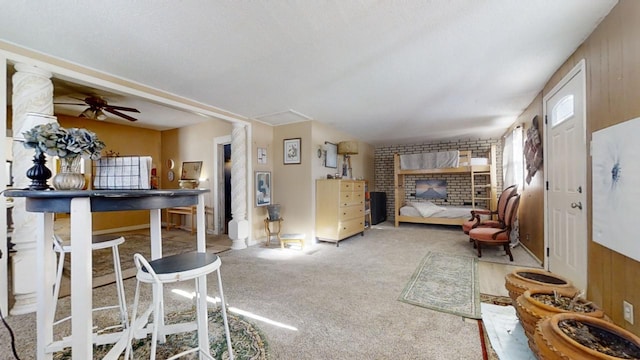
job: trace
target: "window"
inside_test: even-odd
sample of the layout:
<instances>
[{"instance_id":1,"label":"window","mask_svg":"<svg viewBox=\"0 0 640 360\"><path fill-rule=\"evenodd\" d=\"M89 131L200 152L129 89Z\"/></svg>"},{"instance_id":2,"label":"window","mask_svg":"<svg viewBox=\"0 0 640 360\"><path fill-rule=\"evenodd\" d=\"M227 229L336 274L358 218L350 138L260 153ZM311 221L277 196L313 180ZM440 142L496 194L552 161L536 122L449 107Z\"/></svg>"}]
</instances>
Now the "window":
<instances>
[{"instance_id":1,"label":"window","mask_svg":"<svg viewBox=\"0 0 640 360\"><path fill-rule=\"evenodd\" d=\"M517 183L520 187L523 185L524 177L524 167L523 144L523 130L522 126L516 126L509 135L507 135L504 141L503 158L503 186L507 187Z\"/></svg>"},{"instance_id":2,"label":"window","mask_svg":"<svg viewBox=\"0 0 640 360\"><path fill-rule=\"evenodd\" d=\"M560 124L574 115L574 95L567 95L558 102L554 107L552 111L552 127Z\"/></svg>"}]
</instances>

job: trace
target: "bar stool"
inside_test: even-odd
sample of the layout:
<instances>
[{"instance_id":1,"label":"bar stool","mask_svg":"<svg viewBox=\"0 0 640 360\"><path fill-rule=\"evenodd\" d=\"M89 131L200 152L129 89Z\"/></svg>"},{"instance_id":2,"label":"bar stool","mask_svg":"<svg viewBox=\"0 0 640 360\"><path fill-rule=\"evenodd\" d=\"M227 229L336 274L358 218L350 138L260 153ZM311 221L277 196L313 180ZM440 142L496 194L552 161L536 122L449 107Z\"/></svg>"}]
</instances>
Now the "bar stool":
<instances>
[{"instance_id":1,"label":"bar stool","mask_svg":"<svg viewBox=\"0 0 640 360\"><path fill-rule=\"evenodd\" d=\"M151 312L153 313L152 336L151 342L150 359L155 359L159 331L161 336L165 335L163 327L164 319L159 318L164 312L164 305L162 293L162 284L195 279L196 287L196 306L198 342L198 347L184 351L172 356L166 360L174 359L193 352L198 352L201 358L211 359L208 335L208 327L206 275L214 271L217 272L218 285L227 344L230 360L234 358L232 348L221 277L220 272L221 260L216 254L203 252L190 252L160 258L149 262L139 253L134 254L134 262L138 270L136 275L137 281L130 327L129 328L129 340L124 358L127 359L132 353L132 342L136 329L136 316L140 292L140 283L147 283L155 285L154 287L152 303L143 313L141 317L145 321L139 326L144 326Z\"/></svg>"},{"instance_id":2,"label":"bar stool","mask_svg":"<svg viewBox=\"0 0 640 360\"><path fill-rule=\"evenodd\" d=\"M115 280L119 304L92 309L96 311L118 308L120 309L120 324L108 327L100 331L121 327L126 330L128 323L128 319L120 259L118 246L125 241L124 237L114 234L107 234L103 235L96 235L92 236L92 251L103 249L111 248L112 250ZM54 299L54 315L56 310L64 264L65 254L73 252L70 244L62 240L58 235L53 235L54 250L58 255L58 261L56 273L56 281L54 285L54 291L53 295ZM54 322L54 326L71 318L67 317Z\"/></svg>"}]
</instances>

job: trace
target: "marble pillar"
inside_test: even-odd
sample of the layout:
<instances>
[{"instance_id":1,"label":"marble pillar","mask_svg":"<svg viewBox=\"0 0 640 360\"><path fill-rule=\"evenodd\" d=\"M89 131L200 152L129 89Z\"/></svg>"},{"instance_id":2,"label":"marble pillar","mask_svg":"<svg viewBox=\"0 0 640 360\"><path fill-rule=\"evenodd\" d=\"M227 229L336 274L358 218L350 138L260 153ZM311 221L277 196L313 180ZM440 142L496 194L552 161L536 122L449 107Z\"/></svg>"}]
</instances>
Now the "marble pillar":
<instances>
[{"instance_id":1,"label":"marble pillar","mask_svg":"<svg viewBox=\"0 0 640 360\"><path fill-rule=\"evenodd\" d=\"M249 234L249 225L247 219L247 198L246 163L246 126L239 123L234 123L231 138L231 203L231 211L232 219L228 225L228 230L229 236L232 240L232 249L245 249L247 246L246 241Z\"/></svg>"},{"instance_id":2,"label":"marble pillar","mask_svg":"<svg viewBox=\"0 0 640 360\"><path fill-rule=\"evenodd\" d=\"M19 315L36 311L36 282L35 265L36 257L35 253L36 245L36 214L26 212L23 198L14 198L13 214L14 228L12 239L16 253L11 257L13 293L15 300L14 305L10 311L10 315ZM16 72L12 78L13 85L12 94L12 131L18 131L22 127L25 113L31 112L49 115L53 115L53 85L51 79L52 74L48 72L31 65L20 63L15 65ZM13 156L14 188L25 188L29 186L31 180L26 177L26 172L32 165L34 150L25 148L21 142L14 141L12 146ZM48 162L47 167L51 168L52 164Z\"/></svg>"}]
</instances>

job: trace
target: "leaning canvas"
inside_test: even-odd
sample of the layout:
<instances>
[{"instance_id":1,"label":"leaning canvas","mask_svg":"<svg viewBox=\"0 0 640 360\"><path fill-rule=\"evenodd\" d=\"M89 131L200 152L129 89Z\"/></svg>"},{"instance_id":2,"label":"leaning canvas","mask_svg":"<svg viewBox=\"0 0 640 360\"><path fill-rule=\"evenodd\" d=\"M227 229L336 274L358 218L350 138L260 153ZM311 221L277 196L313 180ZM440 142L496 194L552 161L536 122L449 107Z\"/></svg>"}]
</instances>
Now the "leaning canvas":
<instances>
[{"instance_id":1,"label":"leaning canvas","mask_svg":"<svg viewBox=\"0 0 640 360\"><path fill-rule=\"evenodd\" d=\"M637 185L637 180L640 175L640 162L637 157L640 152L640 143L637 139L640 132L640 117L594 132L592 136L592 170L593 192L593 241L633 259L640 261L640 244L634 233L635 225L640 217L640 212L638 208L638 199L640 199L640 189Z\"/></svg>"}]
</instances>

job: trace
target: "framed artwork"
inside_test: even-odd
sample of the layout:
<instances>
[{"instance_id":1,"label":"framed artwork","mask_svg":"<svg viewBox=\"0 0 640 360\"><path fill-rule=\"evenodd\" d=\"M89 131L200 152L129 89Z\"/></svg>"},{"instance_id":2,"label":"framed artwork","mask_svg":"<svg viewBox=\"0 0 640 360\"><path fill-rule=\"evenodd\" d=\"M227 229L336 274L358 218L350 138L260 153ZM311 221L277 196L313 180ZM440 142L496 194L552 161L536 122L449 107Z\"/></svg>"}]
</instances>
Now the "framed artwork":
<instances>
[{"instance_id":1,"label":"framed artwork","mask_svg":"<svg viewBox=\"0 0 640 360\"><path fill-rule=\"evenodd\" d=\"M447 199L447 184L446 180L415 180L416 192L416 198L431 199Z\"/></svg>"},{"instance_id":2,"label":"framed artwork","mask_svg":"<svg viewBox=\"0 0 640 360\"><path fill-rule=\"evenodd\" d=\"M257 171L255 174L255 191L256 207L265 206L271 204L271 173L264 171Z\"/></svg>"},{"instance_id":3,"label":"framed artwork","mask_svg":"<svg viewBox=\"0 0 640 360\"><path fill-rule=\"evenodd\" d=\"M325 167L332 168L337 168L337 144L325 141L325 146L324 144L325 152Z\"/></svg>"},{"instance_id":4,"label":"framed artwork","mask_svg":"<svg viewBox=\"0 0 640 360\"><path fill-rule=\"evenodd\" d=\"M283 139L284 158L283 160L285 165L288 164L301 164L301 138L294 138L290 139Z\"/></svg>"},{"instance_id":5,"label":"framed artwork","mask_svg":"<svg viewBox=\"0 0 640 360\"><path fill-rule=\"evenodd\" d=\"M592 225L593 241L612 250L640 262L640 248L635 238L634 229L640 213L637 201L640 197L640 188L636 182L640 174L640 164L637 160L637 155L640 150L640 144L637 138L640 128L640 118L636 118L596 131L592 133L592 203L593 215ZM571 207L578 207L574 202Z\"/></svg>"},{"instance_id":6,"label":"framed artwork","mask_svg":"<svg viewBox=\"0 0 640 360\"><path fill-rule=\"evenodd\" d=\"M202 167L202 161L196 161L192 162L183 162L182 165L181 177L180 180L199 180Z\"/></svg>"},{"instance_id":7,"label":"framed artwork","mask_svg":"<svg viewBox=\"0 0 640 360\"><path fill-rule=\"evenodd\" d=\"M267 150L266 148L258 147L257 150L257 160L258 164L266 164L267 162Z\"/></svg>"}]
</instances>

